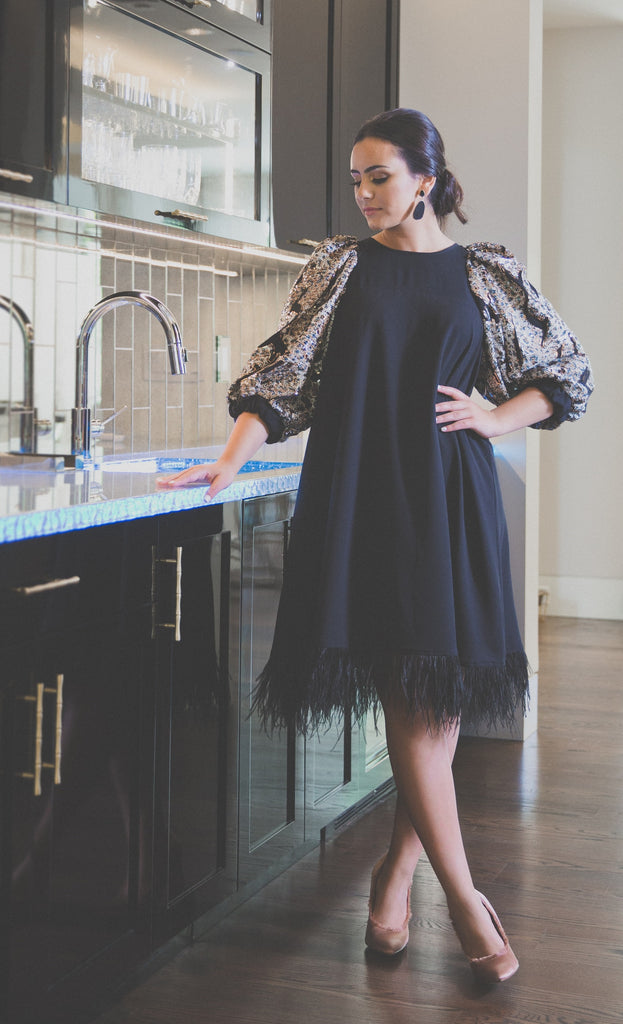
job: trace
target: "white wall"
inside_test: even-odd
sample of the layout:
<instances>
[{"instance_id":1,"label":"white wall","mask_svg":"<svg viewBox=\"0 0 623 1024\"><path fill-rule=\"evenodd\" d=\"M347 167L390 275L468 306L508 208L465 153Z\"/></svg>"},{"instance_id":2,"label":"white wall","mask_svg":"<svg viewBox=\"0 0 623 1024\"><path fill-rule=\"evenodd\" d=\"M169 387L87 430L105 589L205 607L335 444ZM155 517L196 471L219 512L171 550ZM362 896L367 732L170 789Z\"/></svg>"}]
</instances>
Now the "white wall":
<instances>
[{"instance_id":1,"label":"white wall","mask_svg":"<svg viewBox=\"0 0 623 1024\"><path fill-rule=\"evenodd\" d=\"M540 0L471 0L459 3L454 0L401 0L399 103L422 110L430 116L445 140L448 163L464 187L469 223L462 229L456 220L448 225L457 241L487 240L504 242L524 262L532 252L538 256L540 243L533 246L528 230L539 230L538 216L529 223L530 203L540 201L534 190L535 178L540 186L539 146L540 66L542 7Z\"/></svg>"},{"instance_id":2,"label":"white wall","mask_svg":"<svg viewBox=\"0 0 623 1024\"><path fill-rule=\"evenodd\" d=\"M465 243L476 240L502 241L527 263L532 279L538 284L540 255L541 101L542 0L471 0L459 3L454 0L401 0L399 104L422 110L430 116L445 140L448 163L465 190L469 222L463 229L454 218L447 226L452 238ZM523 430L502 440L498 445L500 478L509 524L516 605L528 656L533 668L537 668L538 437ZM533 717L527 722L517 722L517 729L526 736L536 725L536 677L532 686Z\"/></svg>"},{"instance_id":3,"label":"white wall","mask_svg":"<svg viewBox=\"0 0 623 1024\"><path fill-rule=\"evenodd\" d=\"M623 428L621 424L620 384L623 379L623 127L621 99L623 95L623 27L546 31L544 47L543 168L543 288L580 339L591 357L597 385L585 418L542 437L540 569L543 583L550 588L549 614L623 619L623 544L621 536L623 497Z\"/></svg>"}]
</instances>

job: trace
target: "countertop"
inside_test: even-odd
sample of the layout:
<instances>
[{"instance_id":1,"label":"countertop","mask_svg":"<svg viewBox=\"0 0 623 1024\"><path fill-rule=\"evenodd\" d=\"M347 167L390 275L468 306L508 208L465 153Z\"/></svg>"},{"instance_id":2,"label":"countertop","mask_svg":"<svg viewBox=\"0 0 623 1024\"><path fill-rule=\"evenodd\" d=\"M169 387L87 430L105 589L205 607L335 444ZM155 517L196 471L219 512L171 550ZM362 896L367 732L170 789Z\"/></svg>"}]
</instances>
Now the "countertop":
<instances>
[{"instance_id":1,"label":"countertop","mask_svg":"<svg viewBox=\"0 0 623 1024\"><path fill-rule=\"evenodd\" d=\"M170 452L145 453L105 458L86 469L54 469L52 461L0 459L0 544L200 507L204 504L205 484L172 490L158 489L158 478L199 462L213 461L221 451L218 447ZM285 444L264 446L252 462L246 464L230 486L218 494L210 503L217 504L294 489L298 486L302 458L301 444Z\"/></svg>"}]
</instances>

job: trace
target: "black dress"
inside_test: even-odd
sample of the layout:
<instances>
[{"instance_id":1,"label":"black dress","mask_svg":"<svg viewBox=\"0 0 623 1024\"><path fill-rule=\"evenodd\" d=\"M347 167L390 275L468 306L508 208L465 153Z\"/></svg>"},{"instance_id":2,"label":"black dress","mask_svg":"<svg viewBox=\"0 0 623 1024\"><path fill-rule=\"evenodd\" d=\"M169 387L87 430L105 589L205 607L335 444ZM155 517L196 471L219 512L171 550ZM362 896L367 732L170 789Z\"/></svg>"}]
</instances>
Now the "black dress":
<instances>
[{"instance_id":1,"label":"black dress","mask_svg":"<svg viewBox=\"0 0 623 1024\"><path fill-rule=\"evenodd\" d=\"M435 402L446 400L436 387L446 383L470 394L477 375L482 346L483 324L466 280L465 251L459 244L433 254L391 250L370 238L358 244L358 259L336 312L324 362L318 400L303 465L272 652L256 688L255 705L267 725L291 725L307 733L347 710L359 715L378 708L379 696L401 690L412 712L423 711L432 725L452 721L463 715L490 723L510 721L517 706L526 705L527 667L513 605L506 526L491 444L471 431L443 432L435 422Z\"/></svg>"}]
</instances>

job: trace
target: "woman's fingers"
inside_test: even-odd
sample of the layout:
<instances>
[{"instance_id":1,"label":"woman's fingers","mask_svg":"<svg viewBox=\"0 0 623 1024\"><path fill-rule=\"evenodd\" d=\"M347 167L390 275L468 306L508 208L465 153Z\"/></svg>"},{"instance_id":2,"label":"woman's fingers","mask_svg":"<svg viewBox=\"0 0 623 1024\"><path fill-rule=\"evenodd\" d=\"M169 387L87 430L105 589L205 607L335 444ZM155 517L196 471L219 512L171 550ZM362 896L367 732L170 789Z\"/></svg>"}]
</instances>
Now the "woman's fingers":
<instances>
[{"instance_id":1,"label":"woman's fingers","mask_svg":"<svg viewBox=\"0 0 623 1024\"><path fill-rule=\"evenodd\" d=\"M442 432L449 432L469 429L484 437L489 437L493 435L493 424L491 411L484 409L459 389L444 385L440 385L437 390L453 400L435 404L436 424L441 426Z\"/></svg>"},{"instance_id":2,"label":"woman's fingers","mask_svg":"<svg viewBox=\"0 0 623 1024\"><path fill-rule=\"evenodd\" d=\"M208 501L225 488L229 486L233 479L235 474L230 471L219 471L213 475L210 485L203 500Z\"/></svg>"},{"instance_id":3,"label":"woman's fingers","mask_svg":"<svg viewBox=\"0 0 623 1024\"><path fill-rule=\"evenodd\" d=\"M467 395L458 389L453 387L442 385L438 385L437 390L444 394L445 394L454 398L459 398L468 399Z\"/></svg>"},{"instance_id":4,"label":"woman's fingers","mask_svg":"<svg viewBox=\"0 0 623 1024\"><path fill-rule=\"evenodd\" d=\"M157 482L158 487L164 489L177 489L189 486L207 484L209 487L204 497L204 501L209 501L228 486L232 481L235 475L234 469L229 464L221 466L217 463L194 466L170 477L162 477Z\"/></svg>"},{"instance_id":5,"label":"woman's fingers","mask_svg":"<svg viewBox=\"0 0 623 1024\"><path fill-rule=\"evenodd\" d=\"M212 483L214 476L214 464L201 464L190 468L172 476L162 477L157 480L157 487L170 489L188 486L193 484Z\"/></svg>"}]
</instances>

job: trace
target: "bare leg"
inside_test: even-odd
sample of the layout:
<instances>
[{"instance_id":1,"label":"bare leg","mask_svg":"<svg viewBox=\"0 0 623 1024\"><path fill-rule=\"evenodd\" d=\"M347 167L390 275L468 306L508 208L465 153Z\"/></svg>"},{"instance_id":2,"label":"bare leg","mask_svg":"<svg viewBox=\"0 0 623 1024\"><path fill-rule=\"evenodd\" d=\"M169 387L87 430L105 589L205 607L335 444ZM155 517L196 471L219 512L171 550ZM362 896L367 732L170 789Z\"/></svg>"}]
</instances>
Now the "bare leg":
<instances>
[{"instance_id":1,"label":"bare leg","mask_svg":"<svg viewBox=\"0 0 623 1024\"><path fill-rule=\"evenodd\" d=\"M429 732L422 716L410 717L401 702L386 702L384 706L388 749L398 792L409 819L445 892L450 913L465 953L472 957L480 957L495 953L502 949L503 943L488 914L475 891L464 849L458 816L447 733L442 730ZM409 842L412 856L416 850L412 838Z\"/></svg>"},{"instance_id":2,"label":"bare leg","mask_svg":"<svg viewBox=\"0 0 623 1024\"><path fill-rule=\"evenodd\" d=\"M382 871L377 881L375 905L375 918L389 927L399 928L404 920L405 892L411 884L412 878L420 856L423 851L422 843L411 821L408 809L399 790L398 790L392 835ZM449 763L452 764L459 736L459 723L446 728L446 741Z\"/></svg>"}]
</instances>

